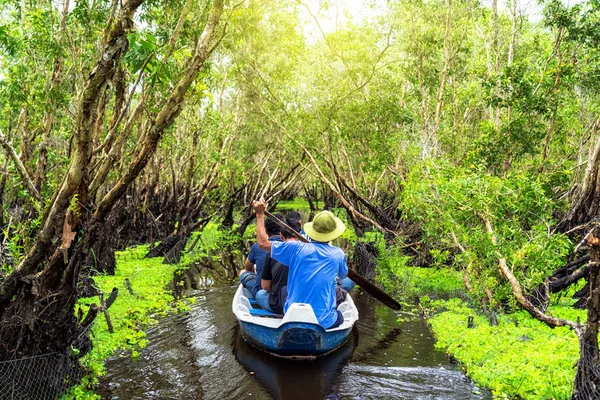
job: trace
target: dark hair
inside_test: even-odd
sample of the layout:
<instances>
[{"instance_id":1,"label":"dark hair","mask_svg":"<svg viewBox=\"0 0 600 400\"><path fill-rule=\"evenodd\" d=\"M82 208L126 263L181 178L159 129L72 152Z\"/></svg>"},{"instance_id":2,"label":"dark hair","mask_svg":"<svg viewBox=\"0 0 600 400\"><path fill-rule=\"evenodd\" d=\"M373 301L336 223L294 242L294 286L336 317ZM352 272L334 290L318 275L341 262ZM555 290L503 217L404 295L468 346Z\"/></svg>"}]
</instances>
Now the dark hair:
<instances>
[{"instance_id":1,"label":"dark hair","mask_svg":"<svg viewBox=\"0 0 600 400\"><path fill-rule=\"evenodd\" d=\"M300 224L298 220L286 218L286 224L288 225L297 232L300 233L301 229L301 228ZM281 232L284 238L289 239L289 238L293 238L294 236L286 230L282 229Z\"/></svg>"},{"instance_id":2,"label":"dark hair","mask_svg":"<svg viewBox=\"0 0 600 400\"><path fill-rule=\"evenodd\" d=\"M286 221L290 221L292 220L300 222L300 226L302 229L302 223L299 221L302 221L302 214L301 214L297 211L288 211L288 212L285 216Z\"/></svg>"},{"instance_id":3,"label":"dark hair","mask_svg":"<svg viewBox=\"0 0 600 400\"><path fill-rule=\"evenodd\" d=\"M302 220L302 216L299 212L295 211L288 211L286 215L286 220L293 220L298 221Z\"/></svg>"},{"instance_id":4,"label":"dark hair","mask_svg":"<svg viewBox=\"0 0 600 400\"><path fill-rule=\"evenodd\" d=\"M268 236L273 236L279 234L280 234L281 230L279 226L272 220L270 218L266 218L265 223L265 228ZM281 220L284 217L280 214L275 214L274 216Z\"/></svg>"}]
</instances>

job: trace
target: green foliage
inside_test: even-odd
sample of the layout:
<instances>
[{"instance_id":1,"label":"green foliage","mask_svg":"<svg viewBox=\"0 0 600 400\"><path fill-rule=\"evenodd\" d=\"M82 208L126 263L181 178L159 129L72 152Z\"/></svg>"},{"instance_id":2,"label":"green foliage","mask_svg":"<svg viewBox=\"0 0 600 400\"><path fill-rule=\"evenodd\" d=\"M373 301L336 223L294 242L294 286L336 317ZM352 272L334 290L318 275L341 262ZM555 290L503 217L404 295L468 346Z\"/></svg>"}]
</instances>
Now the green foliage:
<instances>
[{"instance_id":1,"label":"green foliage","mask_svg":"<svg viewBox=\"0 0 600 400\"><path fill-rule=\"evenodd\" d=\"M277 211L283 212L290 211L309 211L310 209L308 202L304 199L297 198L292 200L284 200L277 203ZM322 202L320 201L315 205L318 209L322 208Z\"/></svg>"},{"instance_id":2,"label":"green foliage","mask_svg":"<svg viewBox=\"0 0 600 400\"><path fill-rule=\"evenodd\" d=\"M397 247L391 247L390 249L384 250L378 261L378 277L385 287L396 292L405 299L411 300L424 294L431 295L437 297L446 297L455 295L458 292L464 291L464 284L458 272L447 268L441 267L422 268L410 266L412 258L403 254Z\"/></svg>"},{"instance_id":3,"label":"green foliage","mask_svg":"<svg viewBox=\"0 0 600 400\"><path fill-rule=\"evenodd\" d=\"M452 260L454 268L466 271L475 295L484 302L486 290L494 294L494 305L511 298L510 287L498 272L498 253L505 257L510 268L526 290L536 285L546 276L563 264L572 246L568 238L561 234L551 232L555 204L545 190L544 182L537 178L516 174L500 178L486 173L479 169L463 169L446 166L429 165L412 173L405 187L401 206L408 217L421 223L426 240L435 247L431 252L435 259L444 263L449 263L449 253L455 254ZM490 224L497 239L497 245L493 244L485 225L486 219ZM459 250L461 245L465 252Z\"/></svg>"},{"instance_id":4,"label":"green foliage","mask_svg":"<svg viewBox=\"0 0 600 400\"><path fill-rule=\"evenodd\" d=\"M187 252L182 256L181 265L188 265L205 257L212 257L225 251L235 256L241 256L239 245L242 240L252 240L255 234L250 227L247 229L243 239L237 234L237 230L235 224L232 230L225 230L219 229L220 224L216 222L211 222L200 232L194 232L188 243L188 248L196 239L200 235L200 245L195 248L193 252Z\"/></svg>"},{"instance_id":5,"label":"green foliage","mask_svg":"<svg viewBox=\"0 0 600 400\"><path fill-rule=\"evenodd\" d=\"M438 341L436 346L443 348L460 362L467 373L478 384L492 389L493 393L499 397L530 399L570 399L574 376L573 367L577 361L579 352L577 337L570 329L563 327L553 329L534 319L524 311L498 316L498 326L491 326L487 319L457 299L445 301L433 301L430 306L442 311L429 320ZM570 303L562 302L549 308L548 312L558 317L567 318L585 317L585 312L573 310ZM467 321L469 317L473 318L474 328L468 328Z\"/></svg>"}]
</instances>

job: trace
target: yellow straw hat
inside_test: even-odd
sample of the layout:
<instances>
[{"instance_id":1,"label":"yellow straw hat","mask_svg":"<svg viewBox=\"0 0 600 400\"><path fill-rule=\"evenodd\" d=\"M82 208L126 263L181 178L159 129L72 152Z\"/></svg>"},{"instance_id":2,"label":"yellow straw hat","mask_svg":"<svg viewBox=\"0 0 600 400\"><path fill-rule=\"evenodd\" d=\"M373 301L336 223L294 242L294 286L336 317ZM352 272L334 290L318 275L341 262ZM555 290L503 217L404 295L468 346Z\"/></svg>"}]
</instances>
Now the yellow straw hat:
<instances>
[{"instance_id":1,"label":"yellow straw hat","mask_svg":"<svg viewBox=\"0 0 600 400\"><path fill-rule=\"evenodd\" d=\"M322 211L315 216L312 222L304 224L304 229L307 235L313 240L320 242L328 242L333 240L339 236L345 231L345 224L330 211Z\"/></svg>"}]
</instances>

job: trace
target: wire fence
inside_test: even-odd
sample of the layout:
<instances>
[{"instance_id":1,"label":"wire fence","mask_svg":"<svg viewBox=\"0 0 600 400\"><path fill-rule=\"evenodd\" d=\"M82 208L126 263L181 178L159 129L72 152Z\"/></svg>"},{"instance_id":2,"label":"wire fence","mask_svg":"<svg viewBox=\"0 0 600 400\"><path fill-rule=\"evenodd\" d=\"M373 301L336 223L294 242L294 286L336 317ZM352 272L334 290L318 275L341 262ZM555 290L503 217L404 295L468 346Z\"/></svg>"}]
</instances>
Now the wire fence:
<instances>
[{"instance_id":1,"label":"wire fence","mask_svg":"<svg viewBox=\"0 0 600 400\"><path fill-rule=\"evenodd\" d=\"M80 349L90 345L87 329L75 340L67 353L52 353L13 360L0 361L0 400L56 400L66 393L69 388L78 383L88 372L79 361L81 354Z\"/></svg>"}]
</instances>

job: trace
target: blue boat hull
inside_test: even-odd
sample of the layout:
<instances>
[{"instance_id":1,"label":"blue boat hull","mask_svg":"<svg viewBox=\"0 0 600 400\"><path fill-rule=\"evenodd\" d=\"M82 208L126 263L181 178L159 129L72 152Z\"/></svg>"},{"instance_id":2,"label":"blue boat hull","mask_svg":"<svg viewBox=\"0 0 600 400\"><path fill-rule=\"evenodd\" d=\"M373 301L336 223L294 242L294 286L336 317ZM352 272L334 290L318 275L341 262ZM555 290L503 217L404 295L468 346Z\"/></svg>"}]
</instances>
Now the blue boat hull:
<instances>
[{"instance_id":1,"label":"blue boat hull","mask_svg":"<svg viewBox=\"0 0 600 400\"><path fill-rule=\"evenodd\" d=\"M289 322L282 325L277 328L273 328L242 321L239 321L241 329L242 335L247 342L260 349L267 352L281 357L296 358L312 358L324 355L333 351L345 343L353 327L345 329L326 332L321 326L315 324L298 322Z\"/></svg>"}]
</instances>

